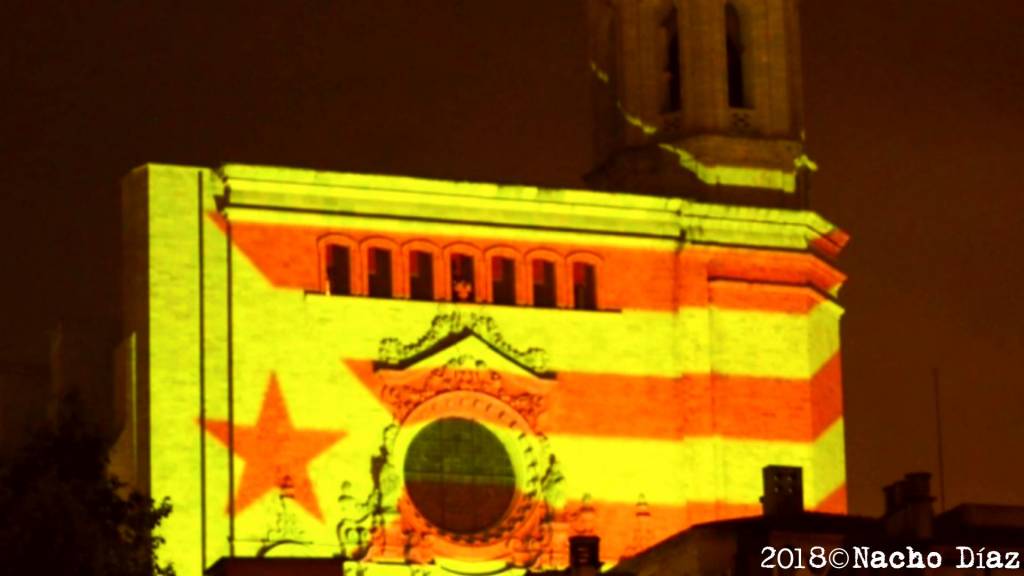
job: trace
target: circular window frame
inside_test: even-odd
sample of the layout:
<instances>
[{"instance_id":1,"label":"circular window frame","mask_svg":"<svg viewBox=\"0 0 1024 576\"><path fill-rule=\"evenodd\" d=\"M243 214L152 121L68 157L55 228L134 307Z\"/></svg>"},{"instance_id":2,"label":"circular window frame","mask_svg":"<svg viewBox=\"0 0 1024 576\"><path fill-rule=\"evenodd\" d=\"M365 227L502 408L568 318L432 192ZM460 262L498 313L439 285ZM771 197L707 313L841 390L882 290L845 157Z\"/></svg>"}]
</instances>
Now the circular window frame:
<instances>
[{"instance_id":1,"label":"circular window frame","mask_svg":"<svg viewBox=\"0 0 1024 576\"><path fill-rule=\"evenodd\" d=\"M537 510L542 510L541 481L537 471L542 469L544 463L536 461L540 447L538 438L524 417L513 408L495 397L480 392L463 390L447 392L433 397L416 407L402 423L395 441L395 464L403 489L397 505L402 517L415 531L455 546L477 548L495 546L496 553L503 548L502 542L525 530L529 530L540 515ZM427 519L418 509L405 488L405 461L413 438L430 423L447 418L462 418L483 426L496 437L505 449L511 463L515 479L515 487L511 501L502 518L490 527L473 533L462 533L446 530Z\"/></svg>"}]
</instances>

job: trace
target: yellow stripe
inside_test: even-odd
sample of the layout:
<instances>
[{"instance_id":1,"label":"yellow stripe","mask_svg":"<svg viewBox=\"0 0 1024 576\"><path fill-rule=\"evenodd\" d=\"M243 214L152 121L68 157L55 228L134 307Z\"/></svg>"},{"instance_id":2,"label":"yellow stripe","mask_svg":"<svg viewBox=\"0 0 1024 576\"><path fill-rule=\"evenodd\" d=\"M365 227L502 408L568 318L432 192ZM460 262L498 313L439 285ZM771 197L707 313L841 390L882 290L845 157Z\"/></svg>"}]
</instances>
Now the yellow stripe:
<instances>
[{"instance_id":1,"label":"yellow stripe","mask_svg":"<svg viewBox=\"0 0 1024 576\"><path fill-rule=\"evenodd\" d=\"M325 195L331 190L347 188L364 191L359 194L364 198L372 195L365 191L384 192L418 193L428 195L451 195L468 198L558 202L577 205L599 205L617 208L658 208L666 205L677 205L679 200L633 194L604 192L567 188L543 188L532 186L421 178L406 176L366 174L253 165L225 164L218 171L233 190L288 190L300 196L304 194Z\"/></svg>"},{"instance_id":2,"label":"yellow stripe","mask_svg":"<svg viewBox=\"0 0 1024 576\"><path fill-rule=\"evenodd\" d=\"M763 492L762 467L771 463L803 467L805 507L814 508L846 482L842 446L843 426L840 420L814 444L709 438L691 439L681 442L558 436L549 439L552 452L558 459L565 478L565 497L578 500L588 493L595 501L634 503L642 496L651 504L683 506L688 502L725 502L735 504L757 504ZM355 458L339 445L311 463L310 472L326 514L330 515L338 491L337 478L354 481L352 493L361 498L371 490L367 459ZM238 517L240 538L260 538L268 517L275 514L276 497L270 493ZM323 526L299 510L294 521L313 542L330 543L332 526Z\"/></svg>"},{"instance_id":3,"label":"yellow stripe","mask_svg":"<svg viewBox=\"0 0 1024 576\"><path fill-rule=\"evenodd\" d=\"M809 371L812 376L840 350L840 319L844 312L843 308L831 301L825 300L816 305L807 318L809 334L808 353Z\"/></svg>"},{"instance_id":4,"label":"yellow stripe","mask_svg":"<svg viewBox=\"0 0 1024 576\"><path fill-rule=\"evenodd\" d=\"M812 502L815 506L846 483L845 438L844 419L840 418L821 434L815 443L811 466L804 470L805 501Z\"/></svg>"},{"instance_id":5,"label":"yellow stripe","mask_svg":"<svg viewBox=\"0 0 1024 576\"><path fill-rule=\"evenodd\" d=\"M710 316L711 365L714 373L804 379L812 378L825 362L831 358L839 348L837 309L830 301L819 303L807 316L770 312L711 308ZM691 314L697 317L688 322L698 325L702 318L702 309L681 310L680 315Z\"/></svg>"},{"instance_id":6,"label":"yellow stripe","mask_svg":"<svg viewBox=\"0 0 1024 576\"><path fill-rule=\"evenodd\" d=\"M132 271L138 274L149 273L146 309L148 313L149 349L139 350L148 355L148 374L141 375L149 389L149 439L150 493L157 501L171 495L175 510L161 525L158 532L168 538L160 552L161 559L174 561L187 574L200 569L199 538L186 538L200 526L200 491L199 458L200 436L193 421L185 428L182 415L196 417L199 404L199 389L195 371L199 363L198 322L190 313L198 306L198 248L197 218L183 219L181 214L198 214L196 183L198 170L150 169L144 173L145 181L139 189L127 183L126 195L142 196L152 189L159 189L162 193L148 197L148 246L131 248L148 250L149 271Z\"/></svg>"},{"instance_id":7,"label":"yellow stripe","mask_svg":"<svg viewBox=\"0 0 1024 576\"><path fill-rule=\"evenodd\" d=\"M843 425L841 419L814 443L732 439L718 437L692 438L680 441L574 436L553 436L549 440L566 476L568 496L577 499L588 492L595 500L632 502L642 493L653 504L682 504L688 501L708 502L757 503L763 492L762 467L771 464L799 466L804 470L804 496L808 507L815 506L845 482L845 469L843 457Z\"/></svg>"},{"instance_id":8,"label":"yellow stripe","mask_svg":"<svg viewBox=\"0 0 1024 576\"><path fill-rule=\"evenodd\" d=\"M478 224L422 221L397 218L355 216L284 211L239 207L233 207L228 210L232 222L240 222L328 228L340 230L369 230L382 233L398 233L430 236L435 235L456 238L460 237L515 242L534 242L544 244L563 244L585 246L607 246L639 249L660 250L668 252L676 250L677 242L674 238L668 239L579 231L560 231L526 228L498 227ZM672 233L678 233L678 228L672 228Z\"/></svg>"},{"instance_id":9,"label":"yellow stripe","mask_svg":"<svg viewBox=\"0 0 1024 576\"><path fill-rule=\"evenodd\" d=\"M700 162L688 151L680 146L667 143L659 143L658 147L676 156L680 166L694 174L703 182L714 185L730 185L781 190L787 193L793 193L795 189L797 170L787 171L774 169L754 168L747 166L713 165L707 165Z\"/></svg>"},{"instance_id":10,"label":"yellow stripe","mask_svg":"<svg viewBox=\"0 0 1024 576\"><path fill-rule=\"evenodd\" d=\"M330 187L282 182L247 181L239 186L232 181L229 206L263 206L296 210L331 211L410 218L432 218L445 221L498 222L508 225L558 227L605 232L622 232L673 237L678 234L678 212L681 201L637 196L631 199L626 194L572 193L554 190L529 190L525 192L508 187L499 188L507 194L497 196L465 194L454 183L440 191L425 192L391 189L376 189L370 194L364 189L338 186ZM591 202L571 202L567 198L576 195L586 196Z\"/></svg>"}]
</instances>

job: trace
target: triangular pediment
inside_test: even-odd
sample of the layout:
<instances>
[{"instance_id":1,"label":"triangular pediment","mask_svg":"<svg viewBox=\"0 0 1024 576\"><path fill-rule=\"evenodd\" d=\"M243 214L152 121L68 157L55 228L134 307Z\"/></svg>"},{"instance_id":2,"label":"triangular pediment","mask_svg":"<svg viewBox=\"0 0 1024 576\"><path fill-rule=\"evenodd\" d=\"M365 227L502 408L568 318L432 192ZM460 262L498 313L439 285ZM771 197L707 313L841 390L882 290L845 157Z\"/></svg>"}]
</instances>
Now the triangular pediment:
<instances>
[{"instance_id":1,"label":"triangular pediment","mask_svg":"<svg viewBox=\"0 0 1024 576\"><path fill-rule=\"evenodd\" d=\"M428 370L451 364L454 360L465 367L468 362L479 362L481 369L491 370L505 374L544 379L554 379L556 374L546 369L547 355L543 350L536 348L521 350L506 342L490 317L477 314L462 314L455 312L437 316L426 334L413 343L403 344L397 339L385 339L381 344L381 358L374 363L375 371L385 370L389 371Z\"/></svg>"},{"instance_id":2,"label":"triangular pediment","mask_svg":"<svg viewBox=\"0 0 1024 576\"><path fill-rule=\"evenodd\" d=\"M427 370L450 364L453 360L460 359L480 362L481 366L505 374L510 374L529 377L541 376L491 346L482 340L474 333L468 332L438 346L432 348L408 363L407 369L416 370Z\"/></svg>"},{"instance_id":3,"label":"triangular pediment","mask_svg":"<svg viewBox=\"0 0 1024 576\"><path fill-rule=\"evenodd\" d=\"M546 408L545 398L556 384L556 375L546 369L547 354L539 348L519 349L505 341L492 318L480 314L456 312L436 316L425 334L415 341L404 343L395 337L381 340L379 359L373 363L374 379L378 382L377 394L390 407L398 421L405 422L412 412L433 398L451 392L481 394L495 398L524 418L530 427L535 427L538 415Z\"/></svg>"}]
</instances>

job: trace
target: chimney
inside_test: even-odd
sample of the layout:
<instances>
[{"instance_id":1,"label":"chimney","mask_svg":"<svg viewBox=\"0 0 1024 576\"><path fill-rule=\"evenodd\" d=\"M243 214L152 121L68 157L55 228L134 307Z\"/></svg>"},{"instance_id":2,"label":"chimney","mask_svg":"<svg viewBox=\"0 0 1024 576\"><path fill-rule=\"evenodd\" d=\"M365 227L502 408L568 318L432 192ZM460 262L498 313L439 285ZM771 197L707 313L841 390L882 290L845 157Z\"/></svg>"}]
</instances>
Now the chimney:
<instances>
[{"instance_id":1,"label":"chimney","mask_svg":"<svg viewBox=\"0 0 1024 576\"><path fill-rule=\"evenodd\" d=\"M904 485L902 481L897 482L884 487L885 505L885 515L888 516L895 513L903 508L905 503L904 492Z\"/></svg>"},{"instance_id":2,"label":"chimney","mask_svg":"<svg viewBox=\"0 0 1024 576\"><path fill-rule=\"evenodd\" d=\"M934 499L930 494L930 473L919 472L907 474L902 480L885 487L885 519L886 530L889 536L898 539L920 540L931 537L934 514L932 503Z\"/></svg>"},{"instance_id":3,"label":"chimney","mask_svg":"<svg viewBox=\"0 0 1024 576\"><path fill-rule=\"evenodd\" d=\"M764 493L761 499L764 516L778 516L799 514L803 512L802 471L800 467L779 466L771 465L763 468L763 481Z\"/></svg>"},{"instance_id":4,"label":"chimney","mask_svg":"<svg viewBox=\"0 0 1024 576\"><path fill-rule=\"evenodd\" d=\"M570 574L577 576L586 576L595 575L599 572L601 565L599 558L599 548L600 540L598 536L590 535L576 535L569 538L570 558Z\"/></svg>"}]
</instances>

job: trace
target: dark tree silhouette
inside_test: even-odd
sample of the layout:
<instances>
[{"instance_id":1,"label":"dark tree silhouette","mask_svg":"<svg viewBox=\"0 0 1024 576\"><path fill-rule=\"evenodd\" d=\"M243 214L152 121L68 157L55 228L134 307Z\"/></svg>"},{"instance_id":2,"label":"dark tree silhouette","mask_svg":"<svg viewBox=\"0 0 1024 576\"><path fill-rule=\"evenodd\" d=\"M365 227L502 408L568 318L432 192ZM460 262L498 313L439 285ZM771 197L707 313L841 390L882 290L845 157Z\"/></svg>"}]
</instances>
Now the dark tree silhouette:
<instances>
[{"instance_id":1,"label":"dark tree silhouette","mask_svg":"<svg viewBox=\"0 0 1024 576\"><path fill-rule=\"evenodd\" d=\"M4 573L103 576L174 575L173 567L156 563L156 551L163 539L153 535L153 529L170 513L171 507L166 499L157 507L151 498L129 489L106 473L107 443L82 421L76 400L68 399L55 423L39 429L28 443L8 461L0 463L0 560Z\"/></svg>"}]
</instances>

